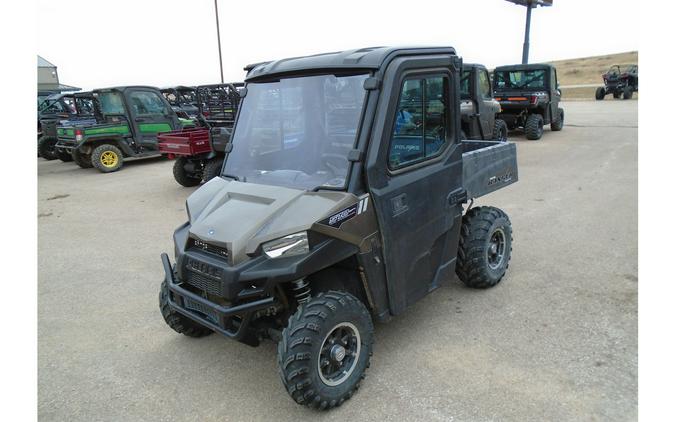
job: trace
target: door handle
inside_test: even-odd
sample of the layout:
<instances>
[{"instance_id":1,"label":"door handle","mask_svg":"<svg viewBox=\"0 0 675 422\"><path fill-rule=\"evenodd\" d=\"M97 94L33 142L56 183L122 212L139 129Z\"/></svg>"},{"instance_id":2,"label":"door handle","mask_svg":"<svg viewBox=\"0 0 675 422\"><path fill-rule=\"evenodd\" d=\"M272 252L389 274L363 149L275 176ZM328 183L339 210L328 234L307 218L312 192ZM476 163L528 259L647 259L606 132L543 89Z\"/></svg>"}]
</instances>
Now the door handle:
<instances>
[{"instance_id":1,"label":"door handle","mask_svg":"<svg viewBox=\"0 0 675 422\"><path fill-rule=\"evenodd\" d=\"M407 194L403 193L396 196L391 199L392 208L393 216L395 217L402 214L406 212L409 208L407 204Z\"/></svg>"}]
</instances>

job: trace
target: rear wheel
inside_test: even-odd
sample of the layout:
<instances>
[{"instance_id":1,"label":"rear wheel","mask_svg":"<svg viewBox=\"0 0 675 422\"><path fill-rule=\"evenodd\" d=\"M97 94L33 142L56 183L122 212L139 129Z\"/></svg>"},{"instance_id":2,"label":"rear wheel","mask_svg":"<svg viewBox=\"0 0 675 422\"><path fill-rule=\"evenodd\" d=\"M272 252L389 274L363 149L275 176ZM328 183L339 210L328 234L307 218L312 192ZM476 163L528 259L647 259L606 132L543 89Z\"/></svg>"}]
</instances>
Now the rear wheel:
<instances>
[{"instance_id":1,"label":"rear wheel","mask_svg":"<svg viewBox=\"0 0 675 422\"><path fill-rule=\"evenodd\" d=\"M628 100L632 98L633 92L632 88L629 86L628 86L624 89L623 94L623 98L624 100Z\"/></svg>"},{"instance_id":2,"label":"rear wheel","mask_svg":"<svg viewBox=\"0 0 675 422\"><path fill-rule=\"evenodd\" d=\"M73 161L80 167L85 169L93 167L91 157L91 155L83 153L77 149L73 149L72 154Z\"/></svg>"},{"instance_id":3,"label":"rear wheel","mask_svg":"<svg viewBox=\"0 0 675 422\"><path fill-rule=\"evenodd\" d=\"M278 361L280 373L284 386L293 399L299 404L324 410L340 405L354 394L365 375L371 357L374 329L370 315L365 305L349 293L338 291L329 291L318 295L299 307L295 314L291 316L278 345Z\"/></svg>"},{"instance_id":4,"label":"rear wheel","mask_svg":"<svg viewBox=\"0 0 675 422\"><path fill-rule=\"evenodd\" d=\"M508 139L508 129L507 125L505 121L500 119L496 119L495 122L493 134L494 139L505 143Z\"/></svg>"},{"instance_id":5,"label":"rear wheel","mask_svg":"<svg viewBox=\"0 0 675 422\"><path fill-rule=\"evenodd\" d=\"M201 182L201 177L193 173L186 170L187 158L183 157L176 158L173 168L173 174L176 181L181 185L185 187L191 187L199 185Z\"/></svg>"},{"instance_id":6,"label":"rear wheel","mask_svg":"<svg viewBox=\"0 0 675 422\"><path fill-rule=\"evenodd\" d=\"M526 138L530 140L538 140L542 137L543 133L543 117L539 114L532 114L527 117L525 125L525 130Z\"/></svg>"},{"instance_id":7,"label":"rear wheel","mask_svg":"<svg viewBox=\"0 0 675 422\"><path fill-rule=\"evenodd\" d=\"M50 161L58 158L56 154L56 149L55 147L58 140L54 137L42 136L38 142L38 149L40 156L46 160Z\"/></svg>"},{"instance_id":8,"label":"rear wheel","mask_svg":"<svg viewBox=\"0 0 675 422\"><path fill-rule=\"evenodd\" d=\"M223 165L223 158L214 158L206 162L204 169L204 174L203 179L205 183L212 179L220 175L221 170Z\"/></svg>"},{"instance_id":9,"label":"rear wheel","mask_svg":"<svg viewBox=\"0 0 675 422\"><path fill-rule=\"evenodd\" d=\"M119 170L123 164L123 155L119 148L110 144L104 144L95 148L92 154L91 159L93 166L103 173L110 173Z\"/></svg>"},{"instance_id":10,"label":"rear wheel","mask_svg":"<svg viewBox=\"0 0 675 422\"><path fill-rule=\"evenodd\" d=\"M169 291L165 280L161 285L159 296L159 307L164 320L168 326L178 333L191 337L197 338L206 336L212 333L212 331L179 313L172 310L168 302Z\"/></svg>"},{"instance_id":11,"label":"rear wheel","mask_svg":"<svg viewBox=\"0 0 675 422\"><path fill-rule=\"evenodd\" d=\"M559 131L563 129L564 123L564 110L561 108L558 109L558 114L557 119L553 122L551 124L551 130L554 131Z\"/></svg>"},{"instance_id":12,"label":"rear wheel","mask_svg":"<svg viewBox=\"0 0 675 422\"><path fill-rule=\"evenodd\" d=\"M596 100L604 100L605 94L606 96L606 91L604 87L599 87L596 89L595 96Z\"/></svg>"},{"instance_id":13,"label":"rear wheel","mask_svg":"<svg viewBox=\"0 0 675 422\"><path fill-rule=\"evenodd\" d=\"M512 228L509 218L502 210L492 207L478 207L470 209L463 217L460 235L460 240L457 259L456 272L461 281L468 287L477 288L486 288L491 287L499 283L503 277L508 267L512 249Z\"/></svg>"}]
</instances>

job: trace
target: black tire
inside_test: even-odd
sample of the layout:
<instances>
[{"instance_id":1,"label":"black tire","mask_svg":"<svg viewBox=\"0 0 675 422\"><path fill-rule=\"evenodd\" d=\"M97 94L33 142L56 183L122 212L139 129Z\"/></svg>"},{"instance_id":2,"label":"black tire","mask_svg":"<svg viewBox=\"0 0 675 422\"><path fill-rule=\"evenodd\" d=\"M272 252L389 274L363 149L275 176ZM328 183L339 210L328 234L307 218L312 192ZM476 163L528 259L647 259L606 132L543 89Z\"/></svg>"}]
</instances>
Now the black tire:
<instances>
[{"instance_id":1,"label":"black tire","mask_svg":"<svg viewBox=\"0 0 675 422\"><path fill-rule=\"evenodd\" d=\"M340 405L351 397L358 388L369 365L372 348L374 330L370 314L364 304L349 293L337 291L329 291L325 293L320 293L298 309L290 318L288 325L283 331L281 340L278 345L278 361L280 373L283 383L290 396L299 404L323 410L329 409ZM348 339L345 341L336 341L334 336Z\"/></svg>"},{"instance_id":2,"label":"black tire","mask_svg":"<svg viewBox=\"0 0 675 422\"><path fill-rule=\"evenodd\" d=\"M72 154L73 161L80 167L84 169L91 168L93 167L92 163L91 156L87 154L83 154L82 152L77 149L73 149Z\"/></svg>"},{"instance_id":3,"label":"black tire","mask_svg":"<svg viewBox=\"0 0 675 422\"><path fill-rule=\"evenodd\" d=\"M471 209L463 216L457 257L456 274L465 285L472 288L486 288L493 287L501 281L509 265L512 249L512 228L509 218L502 210L492 207L477 207Z\"/></svg>"},{"instance_id":4,"label":"black tire","mask_svg":"<svg viewBox=\"0 0 675 422\"><path fill-rule=\"evenodd\" d=\"M57 157L63 162L69 162L73 161L73 157L72 157L71 153L65 152L67 151L59 150L57 148L56 153Z\"/></svg>"},{"instance_id":5,"label":"black tire","mask_svg":"<svg viewBox=\"0 0 675 422\"><path fill-rule=\"evenodd\" d=\"M55 147L58 139L53 137L42 136L38 142L38 150L41 157L46 160L49 161L59 158L56 154L56 149Z\"/></svg>"},{"instance_id":6,"label":"black tire","mask_svg":"<svg viewBox=\"0 0 675 422\"><path fill-rule=\"evenodd\" d=\"M171 310L168 300L169 291L165 281L163 281L160 288L159 299L159 307L163 318L167 325L176 332L184 335L190 337L198 338L210 335L212 331L179 313Z\"/></svg>"},{"instance_id":7,"label":"black tire","mask_svg":"<svg viewBox=\"0 0 675 422\"><path fill-rule=\"evenodd\" d=\"M526 138L530 140L538 140L542 138L543 132L543 117L539 114L530 114L527 118L525 125L525 130Z\"/></svg>"},{"instance_id":8,"label":"black tire","mask_svg":"<svg viewBox=\"0 0 675 422\"><path fill-rule=\"evenodd\" d=\"M181 185L185 187L193 187L199 185L201 182L201 177L195 176L186 171L185 166L187 162L187 158L183 157L176 158L173 168L174 179Z\"/></svg>"},{"instance_id":9,"label":"black tire","mask_svg":"<svg viewBox=\"0 0 675 422\"><path fill-rule=\"evenodd\" d=\"M93 166L103 173L108 173L118 171L123 165L123 155L120 149L113 145L109 144L104 144L95 148L91 155L91 159Z\"/></svg>"},{"instance_id":10,"label":"black tire","mask_svg":"<svg viewBox=\"0 0 675 422\"><path fill-rule=\"evenodd\" d=\"M606 91L604 87L599 87L596 89L595 96L596 100L604 100L605 94L606 96Z\"/></svg>"},{"instance_id":11,"label":"black tire","mask_svg":"<svg viewBox=\"0 0 675 422\"><path fill-rule=\"evenodd\" d=\"M551 123L551 130L554 131L560 131L563 129L564 125L564 109L560 108L558 108L558 115L556 120L552 122Z\"/></svg>"},{"instance_id":12,"label":"black tire","mask_svg":"<svg viewBox=\"0 0 675 422\"><path fill-rule=\"evenodd\" d=\"M222 169L223 163L223 158L214 158L207 161L204 168L204 172L203 179L205 183L212 179L220 175Z\"/></svg>"},{"instance_id":13,"label":"black tire","mask_svg":"<svg viewBox=\"0 0 675 422\"><path fill-rule=\"evenodd\" d=\"M498 141L505 142L508 140L508 130L509 130L505 121L500 119L496 119L495 121L493 133L493 138Z\"/></svg>"},{"instance_id":14,"label":"black tire","mask_svg":"<svg viewBox=\"0 0 675 422\"><path fill-rule=\"evenodd\" d=\"M623 94L623 98L624 100L628 100L632 98L633 92L632 88L628 86L624 89Z\"/></svg>"},{"instance_id":15,"label":"black tire","mask_svg":"<svg viewBox=\"0 0 675 422\"><path fill-rule=\"evenodd\" d=\"M616 91L612 93L614 99L618 99L621 98L621 93L617 91Z\"/></svg>"}]
</instances>

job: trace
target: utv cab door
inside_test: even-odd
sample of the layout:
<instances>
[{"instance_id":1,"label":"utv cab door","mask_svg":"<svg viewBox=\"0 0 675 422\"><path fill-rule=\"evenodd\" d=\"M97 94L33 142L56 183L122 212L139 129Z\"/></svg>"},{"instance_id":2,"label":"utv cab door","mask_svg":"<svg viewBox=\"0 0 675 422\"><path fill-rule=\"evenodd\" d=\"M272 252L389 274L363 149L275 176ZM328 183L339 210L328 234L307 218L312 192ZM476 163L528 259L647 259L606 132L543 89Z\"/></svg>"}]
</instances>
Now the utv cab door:
<instances>
[{"instance_id":1,"label":"utv cab door","mask_svg":"<svg viewBox=\"0 0 675 422\"><path fill-rule=\"evenodd\" d=\"M399 58L392 61L386 71L372 132L366 167L370 193L374 204L381 236L390 311L395 315L436 287L453 273L461 218L462 153L458 139L460 116L455 104L459 104L459 79L460 59L450 55L434 55L415 58Z\"/></svg>"},{"instance_id":2,"label":"utv cab door","mask_svg":"<svg viewBox=\"0 0 675 422\"><path fill-rule=\"evenodd\" d=\"M493 131L494 129L495 115L498 111L498 103L493 99L490 80L487 69L478 67L475 72L476 91L475 95L477 104L477 111L479 114L479 123L481 126L482 139L492 139L494 136Z\"/></svg>"},{"instance_id":3,"label":"utv cab door","mask_svg":"<svg viewBox=\"0 0 675 422\"><path fill-rule=\"evenodd\" d=\"M559 104L561 100L561 92L559 88L559 84L557 78L557 72L555 68L551 68L550 73L550 90L551 94L550 99L550 118L551 122L555 121L558 114Z\"/></svg>"},{"instance_id":4,"label":"utv cab door","mask_svg":"<svg viewBox=\"0 0 675 422\"><path fill-rule=\"evenodd\" d=\"M136 135L136 143L145 151L152 151L157 150L157 134L161 132L167 132L178 128L178 121L176 115L173 111L164 97L158 92L148 89L136 89L127 92L127 101L131 114L134 131Z\"/></svg>"}]
</instances>

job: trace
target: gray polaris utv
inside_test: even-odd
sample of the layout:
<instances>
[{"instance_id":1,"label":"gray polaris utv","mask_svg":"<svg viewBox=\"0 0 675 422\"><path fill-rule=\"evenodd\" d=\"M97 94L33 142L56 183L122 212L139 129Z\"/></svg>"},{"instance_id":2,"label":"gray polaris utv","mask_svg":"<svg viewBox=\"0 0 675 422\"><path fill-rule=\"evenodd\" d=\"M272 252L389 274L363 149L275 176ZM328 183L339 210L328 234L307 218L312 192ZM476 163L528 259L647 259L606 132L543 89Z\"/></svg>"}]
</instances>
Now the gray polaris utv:
<instances>
[{"instance_id":1,"label":"gray polaris utv","mask_svg":"<svg viewBox=\"0 0 675 422\"><path fill-rule=\"evenodd\" d=\"M462 139L474 139L507 141L508 135L508 128L505 121L497 117L502 110L500 103L493 98L492 87L488 71L485 66L478 64L470 64L464 63L462 67L462 75L460 80L461 106L461 131Z\"/></svg>"},{"instance_id":2,"label":"gray polaris utv","mask_svg":"<svg viewBox=\"0 0 675 422\"><path fill-rule=\"evenodd\" d=\"M230 145L221 174L190 195L186 203L188 221L174 232L175 265L164 252L161 257L165 273L159 295L159 307L166 323L176 331L195 338L215 332L255 347L264 338L278 341L278 362L284 386L295 402L324 410L341 404L353 395L368 368L373 348L373 321L386 322L451 278L454 271L468 287L485 288L498 284L505 274L511 255L512 230L508 215L496 207L464 207L467 202L518 181L516 146L506 141L460 141L460 101L459 84L462 61L452 48L402 48L378 47L269 62L250 67Z\"/></svg>"}]
</instances>

